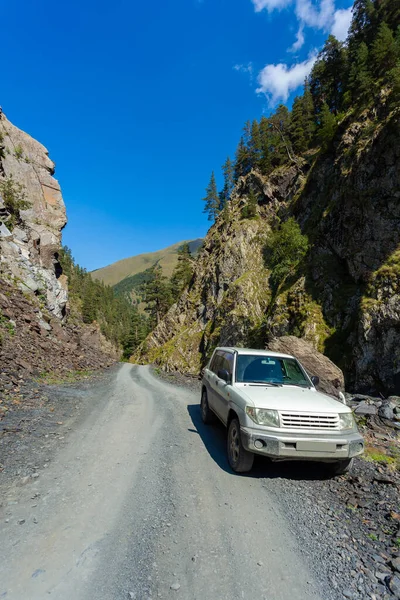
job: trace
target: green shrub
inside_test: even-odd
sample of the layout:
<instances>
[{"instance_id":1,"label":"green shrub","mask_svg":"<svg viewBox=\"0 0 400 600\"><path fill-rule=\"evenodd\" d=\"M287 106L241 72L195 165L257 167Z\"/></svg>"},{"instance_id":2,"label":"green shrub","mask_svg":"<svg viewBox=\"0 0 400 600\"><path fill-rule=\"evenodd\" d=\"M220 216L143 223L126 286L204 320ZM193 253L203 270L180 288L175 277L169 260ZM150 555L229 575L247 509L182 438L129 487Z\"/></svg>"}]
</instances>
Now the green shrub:
<instances>
[{"instance_id":1,"label":"green shrub","mask_svg":"<svg viewBox=\"0 0 400 600\"><path fill-rule=\"evenodd\" d=\"M248 196L247 204L242 208L241 213L242 218L248 219L249 218L253 218L257 216L257 208L258 202L256 194L251 190Z\"/></svg>"},{"instance_id":2,"label":"green shrub","mask_svg":"<svg viewBox=\"0 0 400 600\"><path fill-rule=\"evenodd\" d=\"M7 224L12 230L19 218L19 211L29 208L32 204L26 200L24 188L21 184L13 180L12 176L0 181L0 194L4 202L5 207L12 217Z\"/></svg>"},{"instance_id":3,"label":"green shrub","mask_svg":"<svg viewBox=\"0 0 400 600\"><path fill-rule=\"evenodd\" d=\"M23 157L23 150L21 146L22 145L16 145L14 153L15 153L15 157L19 160Z\"/></svg>"},{"instance_id":4,"label":"green shrub","mask_svg":"<svg viewBox=\"0 0 400 600\"><path fill-rule=\"evenodd\" d=\"M307 236L302 234L300 227L294 218L290 218L270 234L264 249L264 259L268 268L271 269L270 282L273 288L277 289L287 276L294 272L308 252L309 244Z\"/></svg>"}]
</instances>

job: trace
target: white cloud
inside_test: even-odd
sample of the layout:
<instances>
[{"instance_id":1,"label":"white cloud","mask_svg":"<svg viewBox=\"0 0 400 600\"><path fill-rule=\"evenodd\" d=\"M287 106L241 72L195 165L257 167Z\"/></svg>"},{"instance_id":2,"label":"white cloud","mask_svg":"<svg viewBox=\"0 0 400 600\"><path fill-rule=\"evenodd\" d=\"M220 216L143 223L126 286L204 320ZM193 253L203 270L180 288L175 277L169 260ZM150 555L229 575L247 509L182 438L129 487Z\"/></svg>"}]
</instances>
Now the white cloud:
<instances>
[{"instance_id":1,"label":"white cloud","mask_svg":"<svg viewBox=\"0 0 400 600\"><path fill-rule=\"evenodd\" d=\"M250 61L248 64L237 64L233 67L236 71L252 75L253 73L253 65Z\"/></svg>"},{"instance_id":2,"label":"white cloud","mask_svg":"<svg viewBox=\"0 0 400 600\"><path fill-rule=\"evenodd\" d=\"M263 11L261 10L266 9L270 12L276 9L281 9L287 6L292 3L292 0L252 0L255 7L255 11L258 12Z\"/></svg>"},{"instance_id":3,"label":"white cloud","mask_svg":"<svg viewBox=\"0 0 400 600\"><path fill-rule=\"evenodd\" d=\"M318 29L327 30L332 24L334 17L335 7L334 0L321 0L320 5L316 7L311 0L296 0L296 5L295 12L301 24Z\"/></svg>"},{"instance_id":4,"label":"white cloud","mask_svg":"<svg viewBox=\"0 0 400 600\"><path fill-rule=\"evenodd\" d=\"M298 21L299 27L295 41L289 50L294 51L298 50L303 46L305 37L304 30L305 26L315 29L330 32L342 42L346 39L349 26L351 21L352 9L341 9L335 10L335 0L252 0L256 13L265 9L269 12L281 9L294 4L294 11Z\"/></svg>"},{"instance_id":5,"label":"white cloud","mask_svg":"<svg viewBox=\"0 0 400 600\"><path fill-rule=\"evenodd\" d=\"M346 9L341 9L337 10L334 14L334 20L331 32L339 41L343 41L346 39L351 22L352 18L352 7Z\"/></svg>"},{"instance_id":6,"label":"white cloud","mask_svg":"<svg viewBox=\"0 0 400 600\"><path fill-rule=\"evenodd\" d=\"M315 50L306 61L289 66L283 63L266 65L259 74L258 78L259 86L256 91L260 93L264 94L268 97L270 106L276 105L280 101L286 102L291 92L298 88L309 74L316 60L317 54Z\"/></svg>"},{"instance_id":7,"label":"white cloud","mask_svg":"<svg viewBox=\"0 0 400 600\"><path fill-rule=\"evenodd\" d=\"M293 52L297 52L304 44L305 40L304 33L304 28L301 24L296 35L296 40L293 44L289 49L289 51Z\"/></svg>"}]
</instances>

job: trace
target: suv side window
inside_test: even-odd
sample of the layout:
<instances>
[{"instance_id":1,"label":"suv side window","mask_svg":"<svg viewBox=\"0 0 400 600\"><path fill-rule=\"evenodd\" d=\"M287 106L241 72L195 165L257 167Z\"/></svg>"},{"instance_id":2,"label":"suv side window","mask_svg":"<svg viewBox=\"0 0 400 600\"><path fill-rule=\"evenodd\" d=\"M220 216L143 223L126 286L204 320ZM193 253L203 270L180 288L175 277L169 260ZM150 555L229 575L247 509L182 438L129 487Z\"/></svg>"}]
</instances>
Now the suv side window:
<instances>
[{"instance_id":1,"label":"suv side window","mask_svg":"<svg viewBox=\"0 0 400 600\"><path fill-rule=\"evenodd\" d=\"M214 357L210 366L210 370L217 374L220 369L224 367L221 366L223 359L223 354L221 351L217 351L214 356Z\"/></svg>"},{"instance_id":2,"label":"suv side window","mask_svg":"<svg viewBox=\"0 0 400 600\"><path fill-rule=\"evenodd\" d=\"M214 367L216 362L217 354L218 353L214 353L210 362L208 366L208 368L209 370L214 372Z\"/></svg>"},{"instance_id":3,"label":"suv side window","mask_svg":"<svg viewBox=\"0 0 400 600\"><path fill-rule=\"evenodd\" d=\"M220 369L225 369L229 374L231 379L232 379L234 355L233 354L229 352L225 352L224 354L222 367L221 365Z\"/></svg>"}]
</instances>

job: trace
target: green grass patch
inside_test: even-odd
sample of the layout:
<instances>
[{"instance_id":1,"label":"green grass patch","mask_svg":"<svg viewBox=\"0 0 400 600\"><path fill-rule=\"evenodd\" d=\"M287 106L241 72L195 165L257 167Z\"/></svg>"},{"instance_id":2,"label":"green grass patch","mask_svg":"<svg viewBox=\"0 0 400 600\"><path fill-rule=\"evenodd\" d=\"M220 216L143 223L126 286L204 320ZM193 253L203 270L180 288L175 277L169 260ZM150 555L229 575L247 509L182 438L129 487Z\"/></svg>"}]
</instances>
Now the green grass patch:
<instances>
[{"instance_id":1,"label":"green grass patch","mask_svg":"<svg viewBox=\"0 0 400 600\"><path fill-rule=\"evenodd\" d=\"M87 379L93 375L93 371L89 370L73 370L66 373L59 373L47 371L41 373L35 378L35 382L50 385L56 385L71 384L82 380Z\"/></svg>"}]
</instances>

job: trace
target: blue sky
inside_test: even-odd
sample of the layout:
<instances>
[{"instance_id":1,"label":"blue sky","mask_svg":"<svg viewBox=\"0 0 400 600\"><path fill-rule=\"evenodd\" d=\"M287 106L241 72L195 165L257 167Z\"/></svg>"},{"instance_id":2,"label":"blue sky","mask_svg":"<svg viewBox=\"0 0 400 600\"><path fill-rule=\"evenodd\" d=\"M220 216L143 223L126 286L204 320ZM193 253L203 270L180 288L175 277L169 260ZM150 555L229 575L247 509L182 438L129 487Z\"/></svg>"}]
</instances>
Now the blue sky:
<instances>
[{"instance_id":1,"label":"blue sky","mask_svg":"<svg viewBox=\"0 0 400 600\"><path fill-rule=\"evenodd\" d=\"M151 0L143 2L128 0L70 0L66 2L2 0L2 47L8 50L2 61L0 102L9 119L43 143L56 163L56 176L61 184L69 221L62 238L81 265L89 269L100 267L127 256L158 249L179 241L205 236L209 224L202 212L204 191L213 168L221 183L220 167L228 154L233 156L244 122L267 113L279 102L290 102L311 66L317 52L331 30L339 37L345 36L349 20L351 0Z\"/></svg>"}]
</instances>

